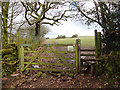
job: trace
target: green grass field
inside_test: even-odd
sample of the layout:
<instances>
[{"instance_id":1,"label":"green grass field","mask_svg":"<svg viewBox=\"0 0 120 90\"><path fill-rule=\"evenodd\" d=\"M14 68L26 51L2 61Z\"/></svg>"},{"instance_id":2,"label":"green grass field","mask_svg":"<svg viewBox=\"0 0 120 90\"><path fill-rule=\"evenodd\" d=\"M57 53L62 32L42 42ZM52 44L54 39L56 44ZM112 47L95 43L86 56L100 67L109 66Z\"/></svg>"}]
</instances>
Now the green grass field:
<instances>
[{"instance_id":1,"label":"green grass field","mask_svg":"<svg viewBox=\"0 0 120 90\"><path fill-rule=\"evenodd\" d=\"M54 44L75 44L76 43L76 39L80 38L79 39L81 40L81 45L82 43L81 47L84 48L95 48L95 40L94 36L78 36L80 37L75 38L71 38L59 39L52 38L50 39L46 39L46 43L47 42Z\"/></svg>"}]
</instances>

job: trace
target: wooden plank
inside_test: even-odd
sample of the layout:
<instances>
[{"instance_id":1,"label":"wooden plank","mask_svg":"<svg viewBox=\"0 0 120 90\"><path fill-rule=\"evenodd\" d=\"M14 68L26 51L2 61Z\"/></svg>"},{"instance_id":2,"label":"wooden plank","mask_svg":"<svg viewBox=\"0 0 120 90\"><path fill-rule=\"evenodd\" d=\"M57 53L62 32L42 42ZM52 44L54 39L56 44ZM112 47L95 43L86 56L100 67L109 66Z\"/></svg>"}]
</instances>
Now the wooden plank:
<instances>
[{"instance_id":1,"label":"wooden plank","mask_svg":"<svg viewBox=\"0 0 120 90\"><path fill-rule=\"evenodd\" d=\"M63 66L65 64L56 63L58 64L50 63L43 63L45 62L40 63L42 62L38 63L33 62L33 63L30 64L41 65L52 65L59 66ZM24 62L24 64L29 64L29 62Z\"/></svg>"},{"instance_id":2,"label":"wooden plank","mask_svg":"<svg viewBox=\"0 0 120 90\"><path fill-rule=\"evenodd\" d=\"M95 51L95 49L81 49L81 51Z\"/></svg>"},{"instance_id":3,"label":"wooden plank","mask_svg":"<svg viewBox=\"0 0 120 90\"><path fill-rule=\"evenodd\" d=\"M30 53L35 52L42 52L40 51L26 51L25 49L24 53L29 53L32 52Z\"/></svg>"},{"instance_id":4,"label":"wooden plank","mask_svg":"<svg viewBox=\"0 0 120 90\"><path fill-rule=\"evenodd\" d=\"M37 68L26 68L29 70L37 70L44 71L48 71L52 72L50 71L59 72L74 72L74 70L64 70L60 69L62 70L58 69L60 70L56 69L49 69Z\"/></svg>"},{"instance_id":5,"label":"wooden plank","mask_svg":"<svg viewBox=\"0 0 120 90\"><path fill-rule=\"evenodd\" d=\"M56 51L54 52L61 53L75 53L77 51Z\"/></svg>"},{"instance_id":6,"label":"wooden plank","mask_svg":"<svg viewBox=\"0 0 120 90\"><path fill-rule=\"evenodd\" d=\"M30 64L35 65L45 65L43 66L47 65L60 66L64 66L64 64L59 63L55 64L57 63L47 63L41 62L43 63L39 62L41 63L36 63L34 62ZM29 64L29 62L24 62L24 64ZM75 64L72 64L72 68L74 65Z\"/></svg>"},{"instance_id":7,"label":"wooden plank","mask_svg":"<svg viewBox=\"0 0 120 90\"><path fill-rule=\"evenodd\" d=\"M81 54L81 56L95 56L95 54Z\"/></svg>"},{"instance_id":8,"label":"wooden plank","mask_svg":"<svg viewBox=\"0 0 120 90\"><path fill-rule=\"evenodd\" d=\"M38 57L38 59L58 59L58 57ZM30 56L32 57L24 56L24 59L31 59L35 57ZM63 58L66 60L76 60L76 58Z\"/></svg>"},{"instance_id":9,"label":"wooden plank","mask_svg":"<svg viewBox=\"0 0 120 90\"><path fill-rule=\"evenodd\" d=\"M36 57L39 59L57 59L59 58L53 57ZM35 57L23 57L27 59L27 58L30 59Z\"/></svg>"},{"instance_id":10,"label":"wooden plank","mask_svg":"<svg viewBox=\"0 0 120 90\"><path fill-rule=\"evenodd\" d=\"M101 59L80 59L83 61L101 61Z\"/></svg>"},{"instance_id":11,"label":"wooden plank","mask_svg":"<svg viewBox=\"0 0 120 90\"><path fill-rule=\"evenodd\" d=\"M73 44L49 44L49 46L73 46ZM48 45L46 44L41 44L43 45L39 45L42 47Z\"/></svg>"},{"instance_id":12,"label":"wooden plank","mask_svg":"<svg viewBox=\"0 0 120 90\"><path fill-rule=\"evenodd\" d=\"M22 45L20 48L20 60L21 66L20 64L21 68L21 72L24 67L24 49Z\"/></svg>"},{"instance_id":13,"label":"wooden plank","mask_svg":"<svg viewBox=\"0 0 120 90\"><path fill-rule=\"evenodd\" d=\"M54 51L57 53L75 53L77 51ZM42 52L40 51L24 51L25 53L32 52ZM43 53L54 53L51 51L46 51Z\"/></svg>"}]
</instances>

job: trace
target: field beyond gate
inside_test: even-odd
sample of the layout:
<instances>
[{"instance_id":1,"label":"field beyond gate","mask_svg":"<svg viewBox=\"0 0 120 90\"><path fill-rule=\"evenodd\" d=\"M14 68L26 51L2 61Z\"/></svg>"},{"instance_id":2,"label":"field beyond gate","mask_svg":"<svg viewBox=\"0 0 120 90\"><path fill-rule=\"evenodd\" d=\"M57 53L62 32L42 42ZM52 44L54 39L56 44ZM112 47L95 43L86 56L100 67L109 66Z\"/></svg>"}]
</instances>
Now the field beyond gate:
<instances>
[{"instance_id":1,"label":"field beyond gate","mask_svg":"<svg viewBox=\"0 0 120 90\"><path fill-rule=\"evenodd\" d=\"M68 51L67 48L68 50L67 46L73 46L73 44L66 44L68 45L60 44L43 44L45 45L41 45L37 50L38 51L28 51L24 50L24 46L21 46L21 71L23 71L28 70L26 71L33 70L48 71L53 72L51 71L60 72L71 72L75 73L76 71L76 47L74 46L72 51Z\"/></svg>"}]
</instances>

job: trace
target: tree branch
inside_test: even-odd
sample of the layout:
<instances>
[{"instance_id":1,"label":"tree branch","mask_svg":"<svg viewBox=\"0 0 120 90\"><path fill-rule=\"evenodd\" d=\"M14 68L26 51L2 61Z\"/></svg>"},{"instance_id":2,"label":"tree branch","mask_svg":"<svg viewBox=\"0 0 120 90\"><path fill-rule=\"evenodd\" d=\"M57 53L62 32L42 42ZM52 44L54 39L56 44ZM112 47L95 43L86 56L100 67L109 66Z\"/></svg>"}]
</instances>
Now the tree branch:
<instances>
[{"instance_id":1,"label":"tree branch","mask_svg":"<svg viewBox=\"0 0 120 90\"><path fill-rule=\"evenodd\" d=\"M92 21L97 23L101 26L103 25L98 21L91 18L84 13L80 8L80 7L77 6L78 11L82 13L81 14L87 18L87 19L92 20Z\"/></svg>"}]
</instances>

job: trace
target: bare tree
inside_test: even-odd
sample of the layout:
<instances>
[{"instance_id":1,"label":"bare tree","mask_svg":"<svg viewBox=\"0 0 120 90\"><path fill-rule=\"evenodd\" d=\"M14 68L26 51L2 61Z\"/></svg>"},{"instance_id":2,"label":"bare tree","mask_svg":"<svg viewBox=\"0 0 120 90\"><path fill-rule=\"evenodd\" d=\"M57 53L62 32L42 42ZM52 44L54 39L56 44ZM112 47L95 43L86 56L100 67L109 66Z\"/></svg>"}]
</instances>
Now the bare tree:
<instances>
[{"instance_id":1,"label":"bare tree","mask_svg":"<svg viewBox=\"0 0 120 90\"><path fill-rule=\"evenodd\" d=\"M35 30L36 31L35 35L37 36L39 34L40 30L40 26L43 24L47 24L52 25L61 23L58 21L60 20L65 20L66 17L68 17L66 14L67 11L71 11L69 10L64 10L64 8L61 9L63 9L62 11L58 11L59 6L60 7L62 7L66 4L65 3L59 2L44 2L46 1L42 2L44 3L38 2L31 3L27 2L26 3L22 2L22 4L25 8L25 17L29 25L33 25L34 24L36 25ZM29 18L31 19L28 19Z\"/></svg>"}]
</instances>

